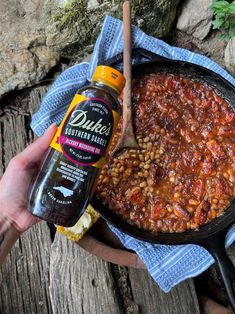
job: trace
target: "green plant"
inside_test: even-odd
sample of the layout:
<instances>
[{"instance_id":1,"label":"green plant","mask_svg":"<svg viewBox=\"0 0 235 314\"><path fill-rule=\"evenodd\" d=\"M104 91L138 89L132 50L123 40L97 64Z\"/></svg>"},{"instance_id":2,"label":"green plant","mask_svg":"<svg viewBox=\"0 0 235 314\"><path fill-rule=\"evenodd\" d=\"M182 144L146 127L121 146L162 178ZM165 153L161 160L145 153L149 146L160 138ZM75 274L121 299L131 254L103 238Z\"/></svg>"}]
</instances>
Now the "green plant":
<instances>
[{"instance_id":1,"label":"green plant","mask_svg":"<svg viewBox=\"0 0 235 314\"><path fill-rule=\"evenodd\" d=\"M221 30L222 34L221 33L221 38L228 40L234 36L235 36L235 1L229 1L213 0L211 7L212 10L215 16L215 20L213 22L213 29L217 29Z\"/></svg>"}]
</instances>

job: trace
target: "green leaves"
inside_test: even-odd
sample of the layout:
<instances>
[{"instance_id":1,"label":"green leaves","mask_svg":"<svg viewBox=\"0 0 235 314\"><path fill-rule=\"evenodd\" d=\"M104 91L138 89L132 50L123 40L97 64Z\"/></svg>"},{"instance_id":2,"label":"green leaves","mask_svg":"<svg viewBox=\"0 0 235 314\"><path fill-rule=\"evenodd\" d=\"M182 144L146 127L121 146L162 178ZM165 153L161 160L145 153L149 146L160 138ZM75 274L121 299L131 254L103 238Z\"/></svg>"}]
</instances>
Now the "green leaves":
<instances>
[{"instance_id":1,"label":"green leaves","mask_svg":"<svg viewBox=\"0 0 235 314\"><path fill-rule=\"evenodd\" d=\"M217 0L213 1L212 5L212 8L216 14L216 12L217 11L218 14L220 11L221 10L228 10L228 9L230 5L228 1L224 1Z\"/></svg>"},{"instance_id":2,"label":"green leaves","mask_svg":"<svg viewBox=\"0 0 235 314\"><path fill-rule=\"evenodd\" d=\"M217 29L221 30L221 38L228 40L232 37L235 36L235 1L229 2L230 1L213 0L213 4L212 2L211 8L215 16L215 20L213 22L213 29Z\"/></svg>"}]
</instances>

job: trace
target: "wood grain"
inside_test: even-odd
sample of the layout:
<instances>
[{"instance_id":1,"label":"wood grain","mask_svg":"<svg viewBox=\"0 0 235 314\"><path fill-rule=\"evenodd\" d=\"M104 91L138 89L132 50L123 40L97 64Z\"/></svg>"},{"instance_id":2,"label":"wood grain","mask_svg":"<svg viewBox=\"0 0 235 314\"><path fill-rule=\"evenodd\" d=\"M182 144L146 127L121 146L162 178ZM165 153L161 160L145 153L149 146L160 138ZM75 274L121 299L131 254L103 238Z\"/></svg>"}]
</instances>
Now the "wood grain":
<instances>
[{"instance_id":1,"label":"wood grain","mask_svg":"<svg viewBox=\"0 0 235 314\"><path fill-rule=\"evenodd\" d=\"M118 299L118 295L114 280L112 276L112 272L109 264L91 255L72 242L66 239L66 237L57 234L53 243L51 253L50 280L50 291L53 313L74 314L103 314L117 314L122 313L121 305Z\"/></svg>"},{"instance_id":2,"label":"wood grain","mask_svg":"<svg viewBox=\"0 0 235 314\"><path fill-rule=\"evenodd\" d=\"M36 88L31 91L30 95L29 112L31 116L37 111L40 105L42 100L46 93L48 89L48 86L41 86Z\"/></svg>"},{"instance_id":3,"label":"wood grain","mask_svg":"<svg viewBox=\"0 0 235 314\"><path fill-rule=\"evenodd\" d=\"M73 314L114 313L131 313L135 314L139 313L148 314L156 313L161 314L186 314L191 313L200 314L197 297L194 286L193 280L188 280L182 283L172 290L169 294L165 294L153 281L146 270L142 270L130 268L128 273L128 268L121 266L115 266L96 258L80 248L74 243L68 240L63 236L57 234L54 242L52 246L51 256L50 279L50 295L53 309L53 313ZM113 271L115 268L115 275Z\"/></svg>"},{"instance_id":4,"label":"wood grain","mask_svg":"<svg viewBox=\"0 0 235 314\"><path fill-rule=\"evenodd\" d=\"M139 305L140 313L144 313L171 314L200 314L198 302L194 286L193 280L189 280L185 281L177 286L168 293L166 294L162 292L149 275L146 270L138 270L131 268L129 271L129 277L131 285L133 297L135 302Z\"/></svg>"},{"instance_id":5,"label":"wood grain","mask_svg":"<svg viewBox=\"0 0 235 314\"><path fill-rule=\"evenodd\" d=\"M23 234L10 253L0 271L0 280L1 284L0 295L0 313L8 314L17 313L28 314L37 313L44 314L52 313L49 297L49 271L50 249L51 242L50 233L46 223L42 222ZM22 151L32 138L32 133L28 132L26 128L28 121L28 116L20 115L14 115L10 113L5 115L2 121L3 125L1 138L5 139L0 147L1 152L4 156L4 164L0 165L1 170L5 168L13 156Z\"/></svg>"},{"instance_id":6,"label":"wood grain","mask_svg":"<svg viewBox=\"0 0 235 314\"><path fill-rule=\"evenodd\" d=\"M12 114L7 114L3 124L3 130L4 146L5 168L6 168L9 162L14 156L22 151L27 145L27 135L24 125L25 127L25 118L22 114L17 116Z\"/></svg>"}]
</instances>

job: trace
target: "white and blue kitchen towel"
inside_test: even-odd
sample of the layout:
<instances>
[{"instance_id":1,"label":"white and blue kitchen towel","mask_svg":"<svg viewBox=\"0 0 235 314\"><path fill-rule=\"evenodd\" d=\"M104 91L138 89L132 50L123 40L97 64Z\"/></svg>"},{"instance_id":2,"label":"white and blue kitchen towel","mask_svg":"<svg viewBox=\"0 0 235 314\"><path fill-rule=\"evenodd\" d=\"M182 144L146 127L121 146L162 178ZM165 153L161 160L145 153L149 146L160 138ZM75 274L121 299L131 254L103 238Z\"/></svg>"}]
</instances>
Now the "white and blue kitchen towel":
<instances>
[{"instance_id":1,"label":"white and blue kitchen towel","mask_svg":"<svg viewBox=\"0 0 235 314\"><path fill-rule=\"evenodd\" d=\"M105 18L102 30L97 40L92 57L90 62L83 62L65 70L54 82L43 100L38 112L33 115L31 126L34 131L37 135L41 136L48 127L54 122L59 125L76 91L90 81L93 72L98 64L105 64L107 60L115 56L123 51L122 22L109 16ZM137 240L111 227L116 234L127 248L134 250L144 262L149 272L153 278L166 293L174 286L185 279L196 276L208 268L214 261L211 255L204 249L196 245L183 245L179 246L161 245L152 244ZM133 27L133 48L140 47L171 59L187 61L203 66L219 74L235 85L235 79L216 63L204 56L189 51L184 49L173 47L158 39L149 36L136 27ZM230 229L226 239L226 246L230 245L235 239L235 226ZM139 57L138 62L143 60Z\"/></svg>"}]
</instances>

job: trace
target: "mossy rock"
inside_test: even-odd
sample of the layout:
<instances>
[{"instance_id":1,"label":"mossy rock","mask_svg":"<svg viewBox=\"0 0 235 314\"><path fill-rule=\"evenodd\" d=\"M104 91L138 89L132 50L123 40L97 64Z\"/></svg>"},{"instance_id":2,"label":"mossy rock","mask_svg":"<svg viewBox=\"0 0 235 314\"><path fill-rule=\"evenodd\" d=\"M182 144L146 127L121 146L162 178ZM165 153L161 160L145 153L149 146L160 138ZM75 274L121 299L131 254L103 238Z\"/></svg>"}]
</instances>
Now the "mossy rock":
<instances>
[{"instance_id":1,"label":"mossy rock","mask_svg":"<svg viewBox=\"0 0 235 314\"><path fill-rule=\"evenodd\" d=\"M118 0L13 0L7 1L0 1L0 11L5 13L0 16L0 40L1 44L0 67L0 98L13 90L18 90L35 85L41 81L48 73L61 59L61 57L68 57L71 62L80 62L87 54L92 52L97 37L101 29L105 16L110 15L118 18L122 18L122 1ZM133 24L140 26L143 30L152 35L159 37L165 37L170 31L176 14L176 10L179 0L132 0L132 20Z\"/></svg>"},{"instance_id":2,"label":"mossy rock","mask_svg":"<svg viewBox=\"0 0 235 314\"><path fill-rule=\"evenodd\" d=\"M106 14L122 19L122 1L118 0L48 0L44 3L45 18L45 22L48 26L46 28L47 46L59 48L62 52L62 56L79 59L86 53L91 52L96 39L101 29ZM176 10L179 0L132 0L132 23L139 26L147 33L156 37L164 37L168 35L172 27L176 14Z\"/></svg>"}]
</instances>

